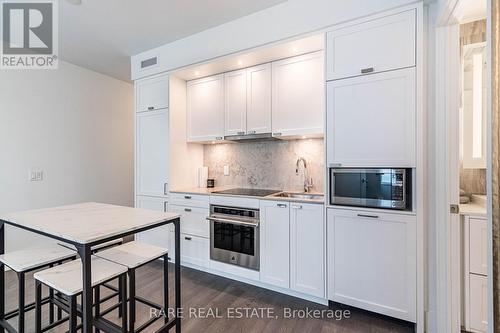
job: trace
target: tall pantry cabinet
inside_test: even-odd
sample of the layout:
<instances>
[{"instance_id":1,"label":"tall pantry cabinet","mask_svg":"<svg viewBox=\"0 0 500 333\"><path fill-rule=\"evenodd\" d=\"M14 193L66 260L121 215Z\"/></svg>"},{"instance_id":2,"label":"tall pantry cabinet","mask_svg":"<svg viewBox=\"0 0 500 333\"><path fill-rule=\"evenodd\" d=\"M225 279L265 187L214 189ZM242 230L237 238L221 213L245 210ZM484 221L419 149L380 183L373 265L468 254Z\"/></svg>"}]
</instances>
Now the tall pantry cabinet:
<instances>
[{"instance_id":1,"label":"tall pantry cabinet","mask_svg":"<svg viewBox=\"0 0 500 333\"><path fill-rule=\"evenodd\" d=\"M135 207L163 211L167 211L168 207L169 174L169 78L166 74L135 81L136 106L135 137ZM166 226L141 233L136 236L137 240L164 247L168 247L169 231L170 226Z\"/></svg>"}]
</instances>

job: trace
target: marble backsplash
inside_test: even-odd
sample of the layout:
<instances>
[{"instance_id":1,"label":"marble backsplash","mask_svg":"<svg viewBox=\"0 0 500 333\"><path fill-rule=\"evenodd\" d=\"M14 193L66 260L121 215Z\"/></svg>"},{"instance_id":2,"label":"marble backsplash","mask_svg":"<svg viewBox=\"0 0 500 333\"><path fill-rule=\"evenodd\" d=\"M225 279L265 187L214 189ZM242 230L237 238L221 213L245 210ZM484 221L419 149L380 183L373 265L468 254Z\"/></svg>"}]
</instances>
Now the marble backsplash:
<instances>
[{"instance_id":1,"label":"marble backsplash","mask_svg":"<svg viewBox=\"0 0 500 333\"><path fill-rule=\"evenodd\" d=\"M204 165L209 168L209 178L215 178L215 186L253 187L257 188L280 189L295 191L303 191L304 178L301 164L298 176L296 173L296 162L299 157L306 158L309 177L313 178L314 186L311 191L324 192L324 144L323 139L304 139L302 140L286 140L235 143L204 145ZM224 176L224 165L229 165L229 176Z\"/></svg>"}]
</instances>

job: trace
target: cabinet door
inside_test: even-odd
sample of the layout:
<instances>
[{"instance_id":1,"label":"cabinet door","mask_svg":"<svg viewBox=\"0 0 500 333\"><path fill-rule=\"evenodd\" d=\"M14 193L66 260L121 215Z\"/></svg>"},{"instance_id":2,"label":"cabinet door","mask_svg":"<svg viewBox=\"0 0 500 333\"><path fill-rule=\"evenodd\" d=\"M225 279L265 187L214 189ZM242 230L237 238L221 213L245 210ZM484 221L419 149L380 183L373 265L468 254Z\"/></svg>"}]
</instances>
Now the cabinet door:
<instances>
[{"instance_id":1,"label":"cabinet door","mask_svg":"<svg viewBox=\"0 0 500 333\"><path fill-rule=\"evenodd\" d=\"M324 70L323 51L313 53L287 59L272 63L272 131L274 136L286 136L321 135L324 131Z\"/></svg>"},{"instance_id":2,"label":"cabinet door","mask_svg":"<svg viewBox=\"0 0 500 333\"><path fill-rule=\"evenodd\" d=\"M469 257L470 267L469 271L476 274L487 275L487 221L483 219L469 218L469 243L470 241L469 250Z\"/></svg>"},{"instance_id":3,"label":"cabinet door","mask_svg":"<svg viewBox=\"0 0 500 333\"><path fill-rule=\"evenodd\" d=\"M415 66L416 34L416 10L411 10L382 18L332 31L327 34L327 80L332 80L372 73Z\"/></svg>"},{"instance_id":4,"label":"cabinet door","mask_svg":"<svg viewBox=\"0 0 500 333\"><path fill-rule=\"evenodd\" d=\"M270 63L248 68L247 71L247 95L247 133L250 134L269 133L272 131L271 124L271 89L271 64Z\"/></svg>"},{"instance_id":5,"label":"cabinet door","mask_svg":"<svg viewBox=\"0 0 500 333\"><path fill-rule=\"evenodd\" d=\"M247 99L246 98L246 70L241 70L237 71L231 72L224 74L225 98L225 135L244 135L246 131Z\"/></svg>"},{"instance_id":6,"label":"cabinet door","mask_svg":"<svg viewBox=\"0 0 500 333\"><path fill-rule=\"evenodd\" d=\"M136 195L140 195L166 197L168 192L169 154L168 150L169 142L169 128L168 109L139 113L136 116Z\"/></svg>"},{"instance_id":7,"label":"cabinet door","mask_svg":"<svg viewBox=\"0 0 500 333\"><path fill-rule=\"evenodd\" d=\"M261 238L260 253L260 278L262 282L285 288L289 288L289 254L290 227L289 223L290 213L288 202L274 201L266 201L262 200L260 203L260 212L261 216L260 223L260 234Z\"/></svg>"},{"instance_id":8,"label":"cabinet door","mask_svg":"<svg viewBox=\"0 0 500 333\"><path fill-rule=\"evenodd\" d=\"M169 80L168 76L162 76L149 79L140 80L136 82L136 111L141 112L154 110L166 108L168 107L169 91Z\"/></svg>"},{"instance_id":9,"label":"cabinet door","mask_svg":"<svg viewBox=\"0 0 500 333\"><path fill-rule=\"evenodd\" d=\"M488 327L487 320L488 316L487 285L487 277L473 274L470 274L470 299L469 310L470 318L469 327L466 329L476 332L487 332Z\"/></svg>"},{"instance_id":10,"label":"cabinet door","mask_svg":"<svg viewBox=\"0 0 500 333\"><path fill-rule=\"evenodd\" d=\"M338 209L328 209L327 232L328 242L328 299L345 304L412 322L416 322L416 218L410 215L396 214L382 214L376 211L361 211Z\"/></svg>"},{"instance_id":11,"label":"cabinet door","mask_svg":"<svg viewBox=\"0 0 500 333\"><path fill-rule=\"evenodd\" d=\"M349 167L415 167L415 129L416 125L415 104L415 69L411 68L367 76L328 82L327 87L327 157L328 165L339 165Z\"/></svg>"},{"instance_id":12,"label":"cabinet door","mask_svg":"<svg viewBox=\"0 0 500 333\"><path fill-rule=\"evenodd\" d=\"M187 140L190 142L205 142L217 140L222 140L224 135L224 78L223 74L187 82Z\"/></svg>"},{"instance_id":13,"label":"cabinet door","mask_svg":"<svg viewBox=\"0 0 500 333\"><path fill-rule=\"evenodd\" d=\"M166 225L136 234L136 240L145 243L162 247L167 248L169 247L169 243L170 233L169 231L170 227ZM167 211L167 200L163 198L146 197L142 196L138 196L136 199L136 208L140 208L158 211Z\"/></svg>"},{"instance_id":14,"label":"cabinet door","mask_svg":"<svg viewBox=\"0 0 500 333\"><path fill-rule=\"evenodd\" d=\"M324 237L325 233L324 214L324 210L323 205L290 203L291 208L290 213L290 285L291 289L307 294L322 298L325 297L325 242Z\"/></svg>"},{"instance_id":15,"label":"cabinet door","mask_svg":"<svg viewBox=\"0 0 500 333\"><path fill-rule=\"evenodd\" d=\"M180 214L182 222L181 225L181 232L187 234L208 238L209 237L210 227L209 223L206 219L209 214L209 209L191 207L174 205L170 203L169 210L176 213Z\"/></svg>"},{"instance_id":16,"label":"cabinet door","mask_svg":"<svg viewBox=\"0 0 500 333\"><path fill-rule=\"evenodd\" d=\"M207 268L209 267L209 263L210 241L209 239L186 234L181 234L181 263L185 263Z\"/></svg>"}]
</instances>

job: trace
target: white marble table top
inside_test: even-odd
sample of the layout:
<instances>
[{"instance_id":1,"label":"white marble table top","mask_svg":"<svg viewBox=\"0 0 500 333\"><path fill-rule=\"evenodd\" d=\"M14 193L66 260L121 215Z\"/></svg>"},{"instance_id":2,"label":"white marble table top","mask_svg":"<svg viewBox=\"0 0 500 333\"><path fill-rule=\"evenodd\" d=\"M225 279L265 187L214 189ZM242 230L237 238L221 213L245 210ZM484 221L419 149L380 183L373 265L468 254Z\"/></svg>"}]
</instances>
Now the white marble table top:
<instances>
[{"instance_id":1,"label":"white marble table top","mask_svg":"<svg viewBox=\"0 0 500 333\"><path fill-rule=\"evenodd\" d=\"M145 227L157 225L180 217L180 215L175 213L163 212L91 202L64 206L18 212L0 215L0 220L4 220L10 224L21 226L50 235L60 238L68 242L74 242L80 244L86 244L99 241L111 237L122 235Z\"/></svg>"}]
</instances>

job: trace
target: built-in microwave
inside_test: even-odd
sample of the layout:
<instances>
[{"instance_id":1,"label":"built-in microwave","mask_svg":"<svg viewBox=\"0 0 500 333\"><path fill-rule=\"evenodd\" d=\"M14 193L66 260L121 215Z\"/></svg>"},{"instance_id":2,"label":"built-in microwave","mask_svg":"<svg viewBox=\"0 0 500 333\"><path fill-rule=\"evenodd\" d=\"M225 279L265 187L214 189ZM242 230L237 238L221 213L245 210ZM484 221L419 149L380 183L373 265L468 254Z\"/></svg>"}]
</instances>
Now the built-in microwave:
<instances>
[{"instance_id":1,"label":"built-in microwave","mask_svg":"<svg viewBox=\"0 0 500 333\"><path fill-rule=\"evenodd\" d=\"M329 196L331 205L341 205L367 207L391 209L404 210L411 210L411 169L395 168L331 168L330 173Z\"/></svg>"}]
</instances>

